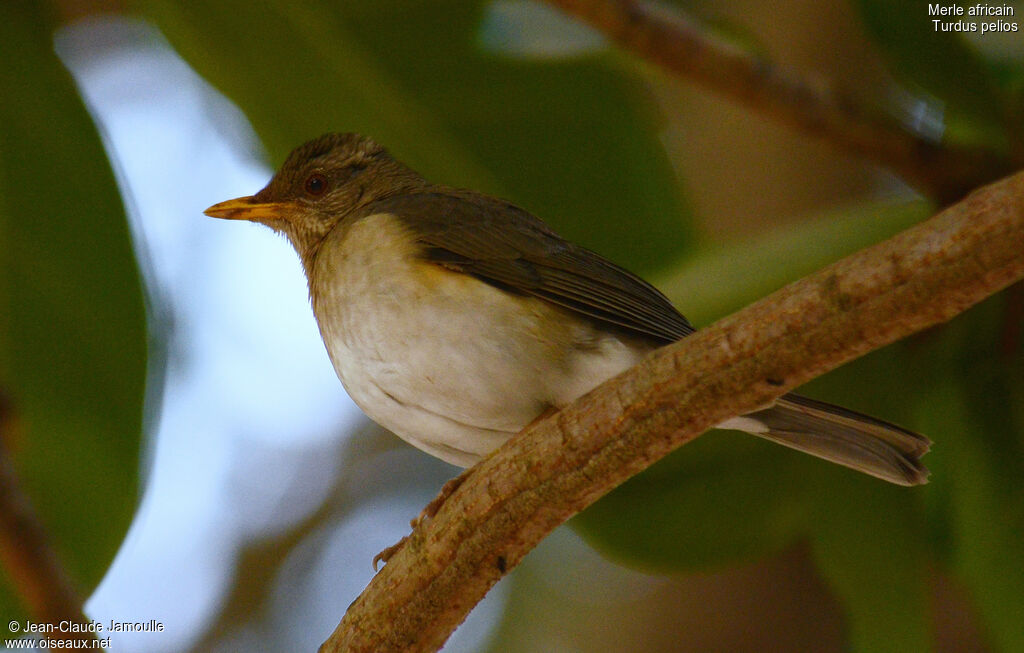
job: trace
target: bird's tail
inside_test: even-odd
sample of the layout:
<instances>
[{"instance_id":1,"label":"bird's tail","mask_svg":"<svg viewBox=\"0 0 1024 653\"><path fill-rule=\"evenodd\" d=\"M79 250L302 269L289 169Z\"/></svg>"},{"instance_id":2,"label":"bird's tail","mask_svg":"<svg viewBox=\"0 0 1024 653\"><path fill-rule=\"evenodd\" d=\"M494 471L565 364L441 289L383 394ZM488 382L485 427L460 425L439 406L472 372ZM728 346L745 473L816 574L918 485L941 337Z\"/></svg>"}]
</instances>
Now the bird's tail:
<instances>
[{"instance_id":1,"label":"bird's tail","mask_svg":"<svg viewBox=\"0 0 1024 653\"><path fill-rule=\"evenodd\" d=\"M837 406L788 393L769 408L749 414L723 425L743 430L772 441L899 485L911 486L926 483L929 472L919 460L929 449L931 442L925 437L895 425ZM757 425L751 424L745 420L755 420Z\"/></svg>"}]
</instances>

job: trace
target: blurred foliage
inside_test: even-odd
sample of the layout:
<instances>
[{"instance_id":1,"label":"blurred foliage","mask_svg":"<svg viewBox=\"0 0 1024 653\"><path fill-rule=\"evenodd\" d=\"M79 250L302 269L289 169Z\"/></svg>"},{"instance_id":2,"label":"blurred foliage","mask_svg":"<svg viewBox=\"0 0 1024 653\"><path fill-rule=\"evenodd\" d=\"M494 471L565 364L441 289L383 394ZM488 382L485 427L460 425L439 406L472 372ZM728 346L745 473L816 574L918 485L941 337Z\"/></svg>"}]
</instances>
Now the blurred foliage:
<instances>
[{"instance_id":1,"label":"blurred foliage","mask_svg":"<svg viewBox=\"0 0 1024 653\"><path fill-rule=\"evenodd\" d=\"M935 477L942 475L943 484L934 486L929 513L935 543L941 546L942 559L952 573L960 577L970 589L997 650L1024 651L1024 564L1024 489L1019 480L1024 477L1024 326L1019 319L1024 290L1019 284L950 323L949 327L911 351L909 372L924 381L912 407L917 422L942 445L933 464ZM1017 311L1017 322L1006 319Z\"/></svg>"},{"instance_id":2,"label":"blurred foliage","mask_svg":"<svg viewBox=\"0 0 1024 653\"><path fill-rule=\"evenodd\" d=\"M768 228L755 239L739 243L707 246L657 277L657 285L681 307L693 324L700 326L741 308L769 294L789 282L810 274L844 256L883 240L929 217L934 207L925 201L887 200L871 201L826 211L812 216L798 226L779 229Z\"/></svg>"},{"instance_id":3,"label":"blurred foliage","mask_svg":"<svg viewBox=\"0 0 1024 653\"><path fill-rule=\"evenodd\" d=\"M936 30L933 20L952 24L958 20L991 22L998 18L983 18L929 15L928 6L936 3L925 3L918 0L853 0L860 12L866 28L890 63L894 74L912 87L926 91L946 105L953 130L946 136L982 139L1004 147L1006 142L1005 122L1010 105L1002 91L995 65L989 62L959 32ZM953 5L938 3L942 7Z\"/></svg>"},{"instance_id":4,"label":"blurred foliage","mask_svg":"<svg viewBox=\"0 0 1024 653\"><path fill-rule=\"evenodd\" d=\"M966 11L972 7L966 4L964 16L929 15L929 7L936 4L912 0L852 0L863 18L865 29L889 61L892 72L911 89L925 91L941 104L939 113L945 113L948 127L943 137L956 140L979 141L1000 149L1020 144L1022 136L1019 131L1024 125L1024 60L989 56L967 37L994 39L992 34L945 32L935 29L934 20L950 25L959 20L975 25L999 23L1019 25L1022 6L1016 6L1017 16L972 16ZM937 3L942 8L954 3Z\"/></svg>"},{"instance_id":5,"label":"blurred foliage","mask_svg":"<svg viewBox=\"0 0 1024 653\"><path fill-rule=\"evenodd\" d=\"M640 74L619 56L604 49L550 59L506 56L479 48L478 31L488 3L478 0L414 0L185 3L172 0L133 0L132 6L156 23L190 64L244 109L276 164L298 143L328 130L371 134L433 180L500 193L549 220L560 232L640 272L664 274L663 287L698 325L719 317L846 254L896 232L931 213L926 202L873 202L823 214L797 227L691 257L692 222L659 139L659 119L645 95ZM1024 492L1016 481L1024 471L1024 332L1013 311L1021 295L1000 294L945 326L860 359L808 385L807 393L925 431L937 444L927 460L935 475L926 489L901 489L745 436L722 432L699 439L627 483L573 521L602 553L648 571L673 574L754 559L806 538L821 573L848 611L850 647L857 651L926 650L931 646L926 578L934 568L959 577L969 590L993 643L1002 651L1024 650ZM48 25L29 2L0 3L0 121L0 384L12 393L26 420L18 459L31 492L69 565L86 587L94 584L120 539L135 499L136 463L145 354L142 303L122 209L99 140L71 83L52 53ZM997 146L1024 141L1019 132L1021 65L993 61L955 34L934 31L923 3L852 0L896 77L949 106L951 137Z\"/></svg>"},{"instance_id":6,"label":"blurred foliage","mask_svg":"<svg viewBox=\"0 0 1024 653\"><path fill-rule=\"evenodd\" d=\"M125 216L112 171L95 128L71 80L53 52L52 24L34 3L20 0L0 3L0 217L0 387L9 394L18 413L21 437L8 444L32 501L74 580L86 591L96 585L120 545L135 507L146 351L143 299ZM0 594L0 613L11 618L23 612L6 584Z\"/></svg>"}]
</instances>

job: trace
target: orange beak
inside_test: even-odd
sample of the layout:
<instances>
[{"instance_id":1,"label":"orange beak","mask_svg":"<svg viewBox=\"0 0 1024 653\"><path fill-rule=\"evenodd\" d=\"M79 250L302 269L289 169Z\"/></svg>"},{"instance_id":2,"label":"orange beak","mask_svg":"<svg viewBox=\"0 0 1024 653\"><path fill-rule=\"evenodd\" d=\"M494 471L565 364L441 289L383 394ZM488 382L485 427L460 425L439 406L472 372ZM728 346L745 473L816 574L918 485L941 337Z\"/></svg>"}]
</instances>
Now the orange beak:
<instances>
[{"instance_id":1,"label":"orange beak","mask_svg":"<svg viewBox=\"0 0 1024 653\"><path fill-rule=\"evenodd\" d=\"M264 222L268 220L279 219L286 217L293 207L288 203L282 202L259 202L252 196L247 196L221 202L207 208L204 212L207 216L224 219Z\"/></svg>"}]
</instances>

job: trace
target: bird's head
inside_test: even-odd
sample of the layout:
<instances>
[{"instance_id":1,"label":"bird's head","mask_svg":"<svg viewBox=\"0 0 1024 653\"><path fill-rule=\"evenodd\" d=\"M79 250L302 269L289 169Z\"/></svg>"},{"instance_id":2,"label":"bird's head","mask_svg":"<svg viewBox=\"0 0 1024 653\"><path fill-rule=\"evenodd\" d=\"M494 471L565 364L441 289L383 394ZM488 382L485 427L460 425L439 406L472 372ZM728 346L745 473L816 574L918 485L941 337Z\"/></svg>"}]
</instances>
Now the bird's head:
<instances>
[{"instance_id":1,"label":"bird's head","mask_svg":"<svg viewBox=\"0 0 1024 653\"><path fill-rule=\"evenodd\" d=\"M370 139L353 133L339 134L331 133L307 142L292 151L283 165L264 188L254 195L221 202L206 209L205 215L218 218L247 220L264 224L285 235L304 259L331 230L361 207L385 197L421 186L425 183L419 175L391 157L385 149Z\"/></svg>"}]
</instances>

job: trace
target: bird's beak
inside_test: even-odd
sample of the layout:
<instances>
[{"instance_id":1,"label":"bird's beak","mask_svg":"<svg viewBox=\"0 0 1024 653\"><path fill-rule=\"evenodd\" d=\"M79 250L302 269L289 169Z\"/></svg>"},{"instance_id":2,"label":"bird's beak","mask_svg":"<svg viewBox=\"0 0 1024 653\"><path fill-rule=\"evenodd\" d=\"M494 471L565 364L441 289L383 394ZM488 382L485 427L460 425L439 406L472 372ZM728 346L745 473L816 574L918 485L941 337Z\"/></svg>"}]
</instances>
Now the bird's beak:
<instances>
[{"instance_id":1,"label":"bird's beak","mask_svg":"<svg viewBox=\"0 0 1024 653\"><path fill-rule=\"evenodd\" d=\"M260 202L253 196L246 196L218 203L206 209L204 213L208 216L218 218L236 220L245 220L257 222L264 222L285 217L290 211L291 205L284 202Z\"/></svg>"}]
</instances>

